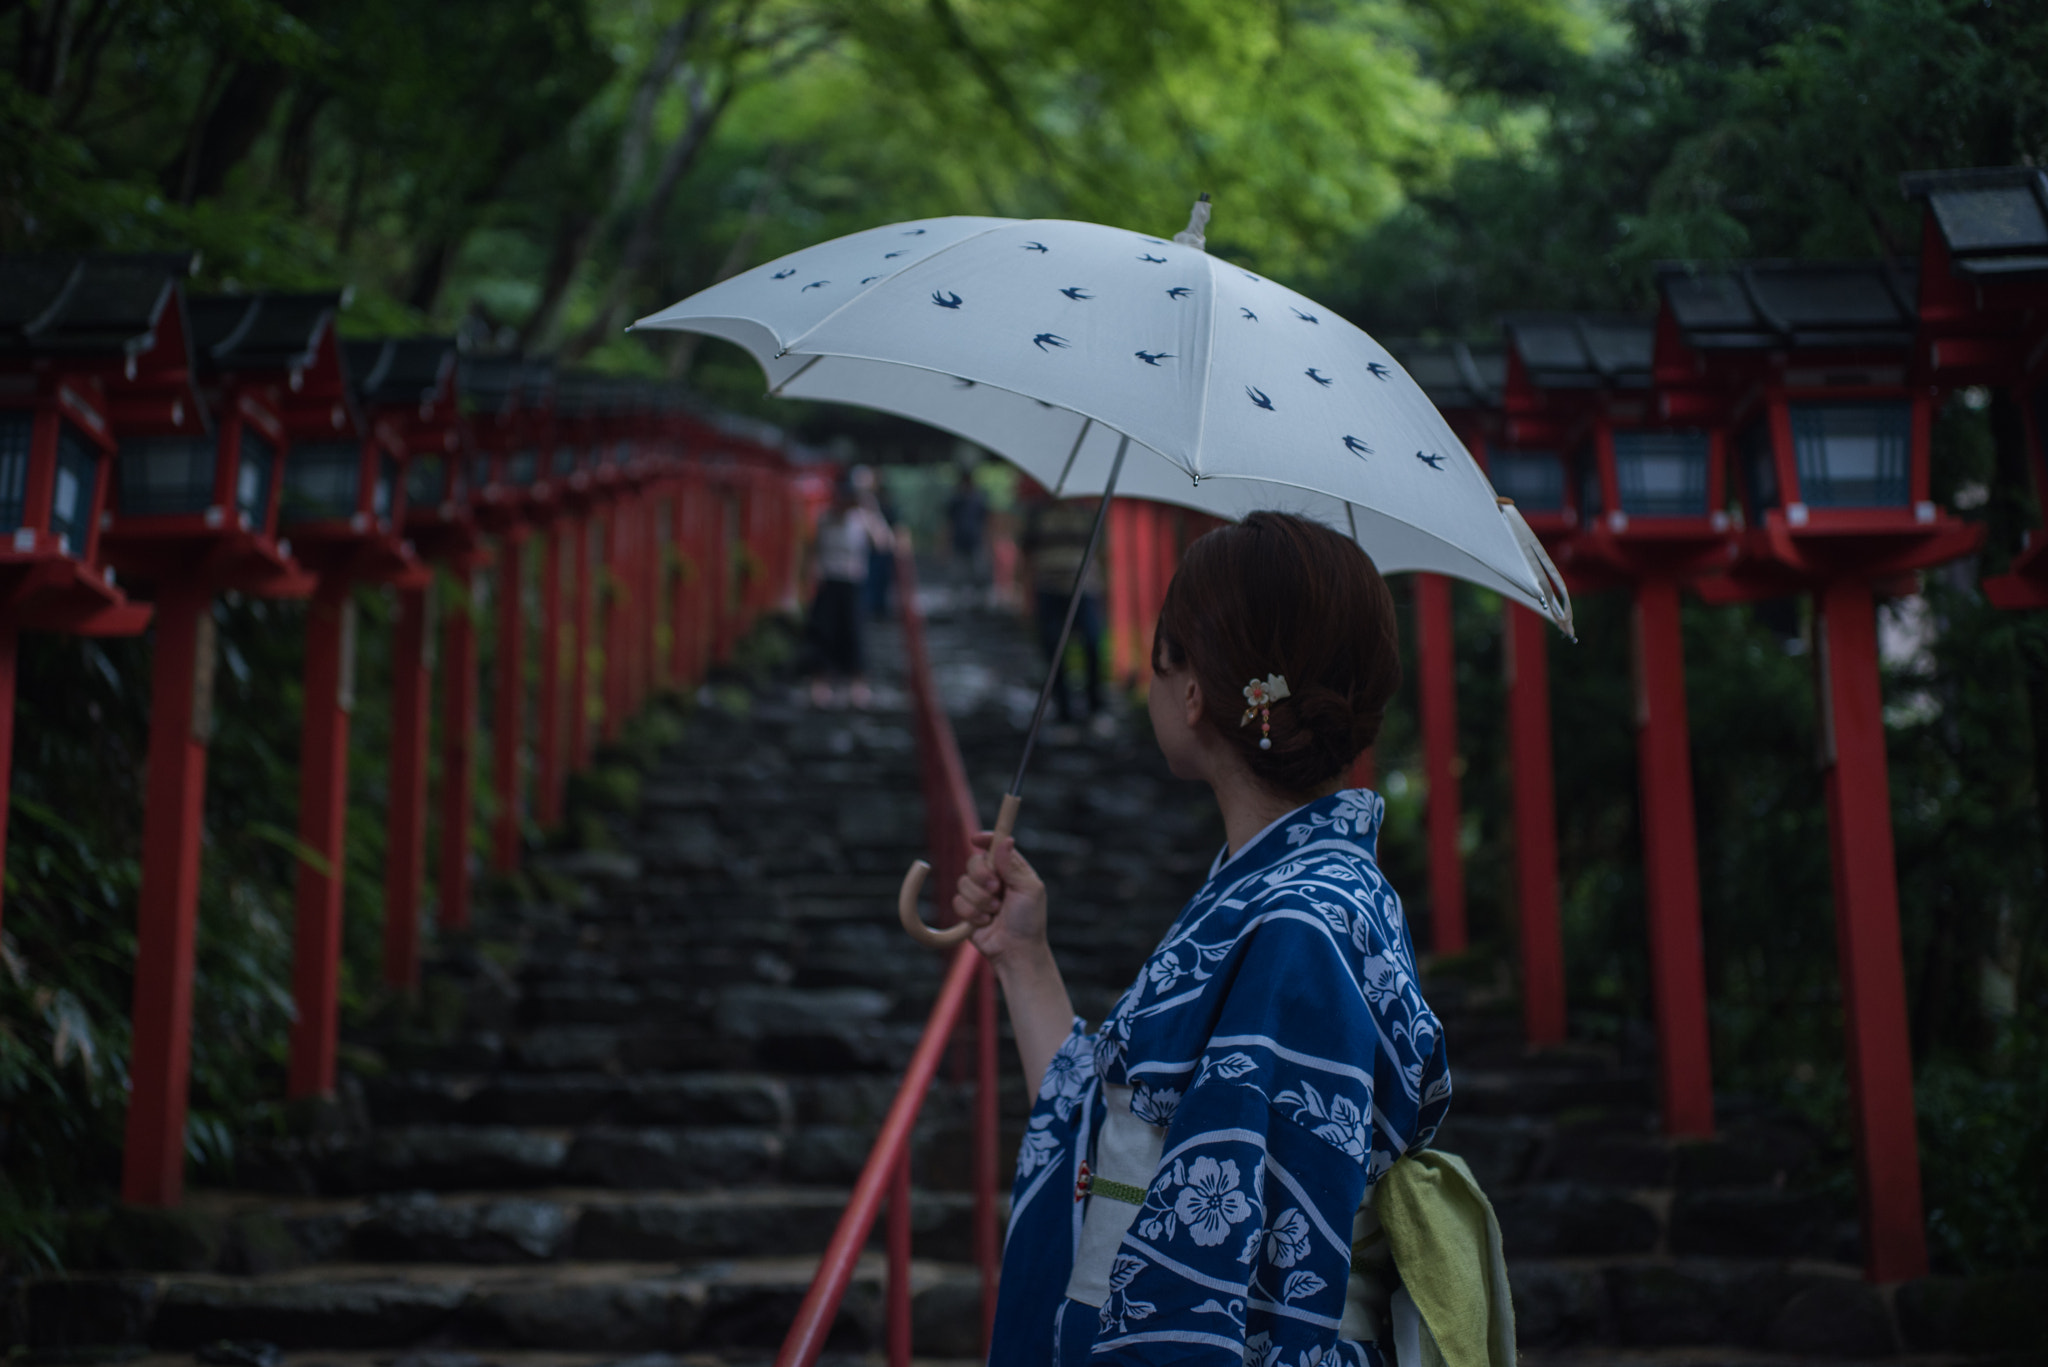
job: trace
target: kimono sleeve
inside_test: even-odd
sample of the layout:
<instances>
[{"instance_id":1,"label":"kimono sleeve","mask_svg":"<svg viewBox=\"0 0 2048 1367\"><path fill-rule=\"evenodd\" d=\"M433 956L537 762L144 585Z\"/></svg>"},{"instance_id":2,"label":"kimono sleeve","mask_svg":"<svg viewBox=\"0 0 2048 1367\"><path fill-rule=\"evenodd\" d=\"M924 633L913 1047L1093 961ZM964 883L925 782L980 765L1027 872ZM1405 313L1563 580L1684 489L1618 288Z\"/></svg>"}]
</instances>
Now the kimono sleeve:
<instances>
[{"instance_id":1,"label":"kimono sleeve","mask_svg":"<svg viewBox=\"0 0 2048 1367\"><path fill-rule=\"evenodd\" d=\"M1078 1018L1050 1063L1030 1115L1018 1155L990 1361L993 1367L1037 1367L1053 1359L1051 1326L1069 1280L1082 1209L1074 1196L1079 1165L1100 1123L1099 1086L1094 1069L1092 1040Z\"/></svg>"},{"instance_id":2,"label":"kimono sleeve","mask_svg":"<svg viewBox=\"0 0 2048 1367\"><path fill-rule=\"evenodd\" d=\"M1311 907L1264 910L1241 944L1214 1029L1185 1093L1173 1106L1160 1166L1116 1258L1094 1348L1093 1362L1252 1364L1318 1362L1335 1350L1349 1272L1351 1223L1368 1185L1378 1033L1341 940Z\"/></svg>"}]
</instances>

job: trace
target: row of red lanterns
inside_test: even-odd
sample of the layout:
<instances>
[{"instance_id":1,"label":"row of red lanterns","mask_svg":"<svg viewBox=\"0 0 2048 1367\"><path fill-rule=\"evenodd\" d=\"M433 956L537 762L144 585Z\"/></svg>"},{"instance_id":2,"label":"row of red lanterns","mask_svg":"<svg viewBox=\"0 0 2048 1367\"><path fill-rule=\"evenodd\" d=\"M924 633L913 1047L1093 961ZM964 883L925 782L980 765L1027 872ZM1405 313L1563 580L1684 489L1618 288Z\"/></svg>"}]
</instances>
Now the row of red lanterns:
<instances>
[{"instance_id":1,"label":"row of red lanterns","mask_svg":"<svg viewBox=\"0 0 2048 1367\"><path fill-rule=\"evenodd\" d=\"M441 614L442 772L439 919L452 928L468 922L479 656L474 610L494 569L497 614L491 865L515 868L527 811L544 827L561 821L566 775L594 758L592 650L602 644L601 733L610 741L655 688L699 680L753 618L793 597L802 485L770 434L744 432L687 411L664 385L576 374L518 357L464 357L445 339L342 342L335 330L339 294L187 296L191 257L169 255L0 258L0 713L0 781L9 772L17 637L22 629L116 636L154 628L154 657L123 1198L141 1204L175 1204L182 1190L191 993L214 658L213 600L224 592L308 599L299 834L308 852L297 877L290 1095L321 1096L334 1088L356 585L391 584L397 596L384 976L399 989L416 985L425 848L434 566L468 586ZM538 724L527 774L525 554L540 547Z\"/></svg>"},{"instance_id":2,"label":"row of red lanterns","mask_svg":"<svg viewBox=\"0 0 2048 1367\"><path fill-rule=\"evenodd\" d=\"M1918 572L1978 550L1983 528L1953 517L1930 497L1930 432L1938 404L1961 387L2003 387L2018 404L2038 491L2048 487L2048 179L2032 167L1908 176L1904 189L1927 206L1918 264L1769 262L1660 269L1655 315L1524 314L1507 317L1500 351L1456 345L1401 348L1402 359L1549 548L1575 592L1631 592L1645 884L1664 1129L1677 1137L1710 1135L1714 1118L1679 605L1686 590L1716 604L1812 595L1837 933L1868 1275L1885 1282L1922 1274L1926 1263L1877 650L1876 601L1915 590ZM1505 620L1517 895L1527 1037L1538 1046L1564 1040L1565 1012L1544 623L1511 606ZM1424 726L1430 794L1432 920L1439 952L1461 950L1454 725ZM1450 639L1449 597L1418 582L1419 682L1425 715L1453 709L1450 655L1426 644ZM2048 606L2048 541L2036 541L1986 593L2002 607Z\"/></svg>"}]
</instances>

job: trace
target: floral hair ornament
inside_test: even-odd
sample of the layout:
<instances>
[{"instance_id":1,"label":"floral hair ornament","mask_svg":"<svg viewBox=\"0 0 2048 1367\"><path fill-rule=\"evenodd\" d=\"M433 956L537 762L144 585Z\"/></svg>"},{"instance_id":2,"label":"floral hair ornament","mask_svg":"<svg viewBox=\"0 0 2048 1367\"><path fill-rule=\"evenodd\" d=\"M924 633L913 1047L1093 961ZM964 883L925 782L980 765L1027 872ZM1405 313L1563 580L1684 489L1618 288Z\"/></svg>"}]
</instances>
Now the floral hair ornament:
<instances>
[{"instance_id":1,"label":"floral hair ornament","mask_svg":"<svg viewBox=\"0 0 2048 1367\"><path fill-rule=\"evenodd\" d=\"M1291 697L1291 691L1285 676L1275 673L1262 680L1254 678L1243 688L1243 694L1249 704L1240 721L1240 726L1248 724L1256 713L1260 717L1262 734L1259 744L1261 750L1271 750L1270 727L1270 704Z\"/></svg>"}]
</instances>

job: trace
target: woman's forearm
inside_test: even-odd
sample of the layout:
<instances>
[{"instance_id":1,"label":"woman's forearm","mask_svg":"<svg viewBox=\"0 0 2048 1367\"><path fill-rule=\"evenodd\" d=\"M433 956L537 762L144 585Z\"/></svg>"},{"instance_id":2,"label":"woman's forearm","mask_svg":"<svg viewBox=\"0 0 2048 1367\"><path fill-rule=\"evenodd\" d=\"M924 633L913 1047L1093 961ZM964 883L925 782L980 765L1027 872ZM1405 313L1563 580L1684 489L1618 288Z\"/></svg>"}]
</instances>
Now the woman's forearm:
<instances>
[{"instance_id":1,"label":"woman's forearm","mask_svg":"<svg viewBox=\"0 0 2048 1367\"><path fill-rule=\"evenodd\" d=\"M1051 1060L1070 1034L1075 1013L1061 974L1049 948L1041 944L1036 952L1013 961L1007 956L996 961L995 969L1003 994L1019 1052L1028 1096L1036 1096Z\"/></svg>"}]
</instances>

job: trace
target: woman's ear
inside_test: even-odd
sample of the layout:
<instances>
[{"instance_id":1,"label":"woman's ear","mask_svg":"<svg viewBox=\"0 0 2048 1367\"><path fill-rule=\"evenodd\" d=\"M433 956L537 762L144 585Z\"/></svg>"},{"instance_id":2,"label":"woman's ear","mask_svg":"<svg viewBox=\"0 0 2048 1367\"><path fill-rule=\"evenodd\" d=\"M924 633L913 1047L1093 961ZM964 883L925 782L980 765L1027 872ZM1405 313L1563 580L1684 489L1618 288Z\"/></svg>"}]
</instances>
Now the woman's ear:
<instances>
[{"instance_id":1,"label":"woman's ear","mask_svg":"<svg viewBox=\"0 0 2048 1367\"><path fill-rule=\"evenodd\" d=\"M1183 692L1182 704L1186 723L1191 731L1198 728L1203 716L1203 696L1193 668L1185 668L1179 671L1183 677L1180 681Z\"/></svg>"}]
</instances>

